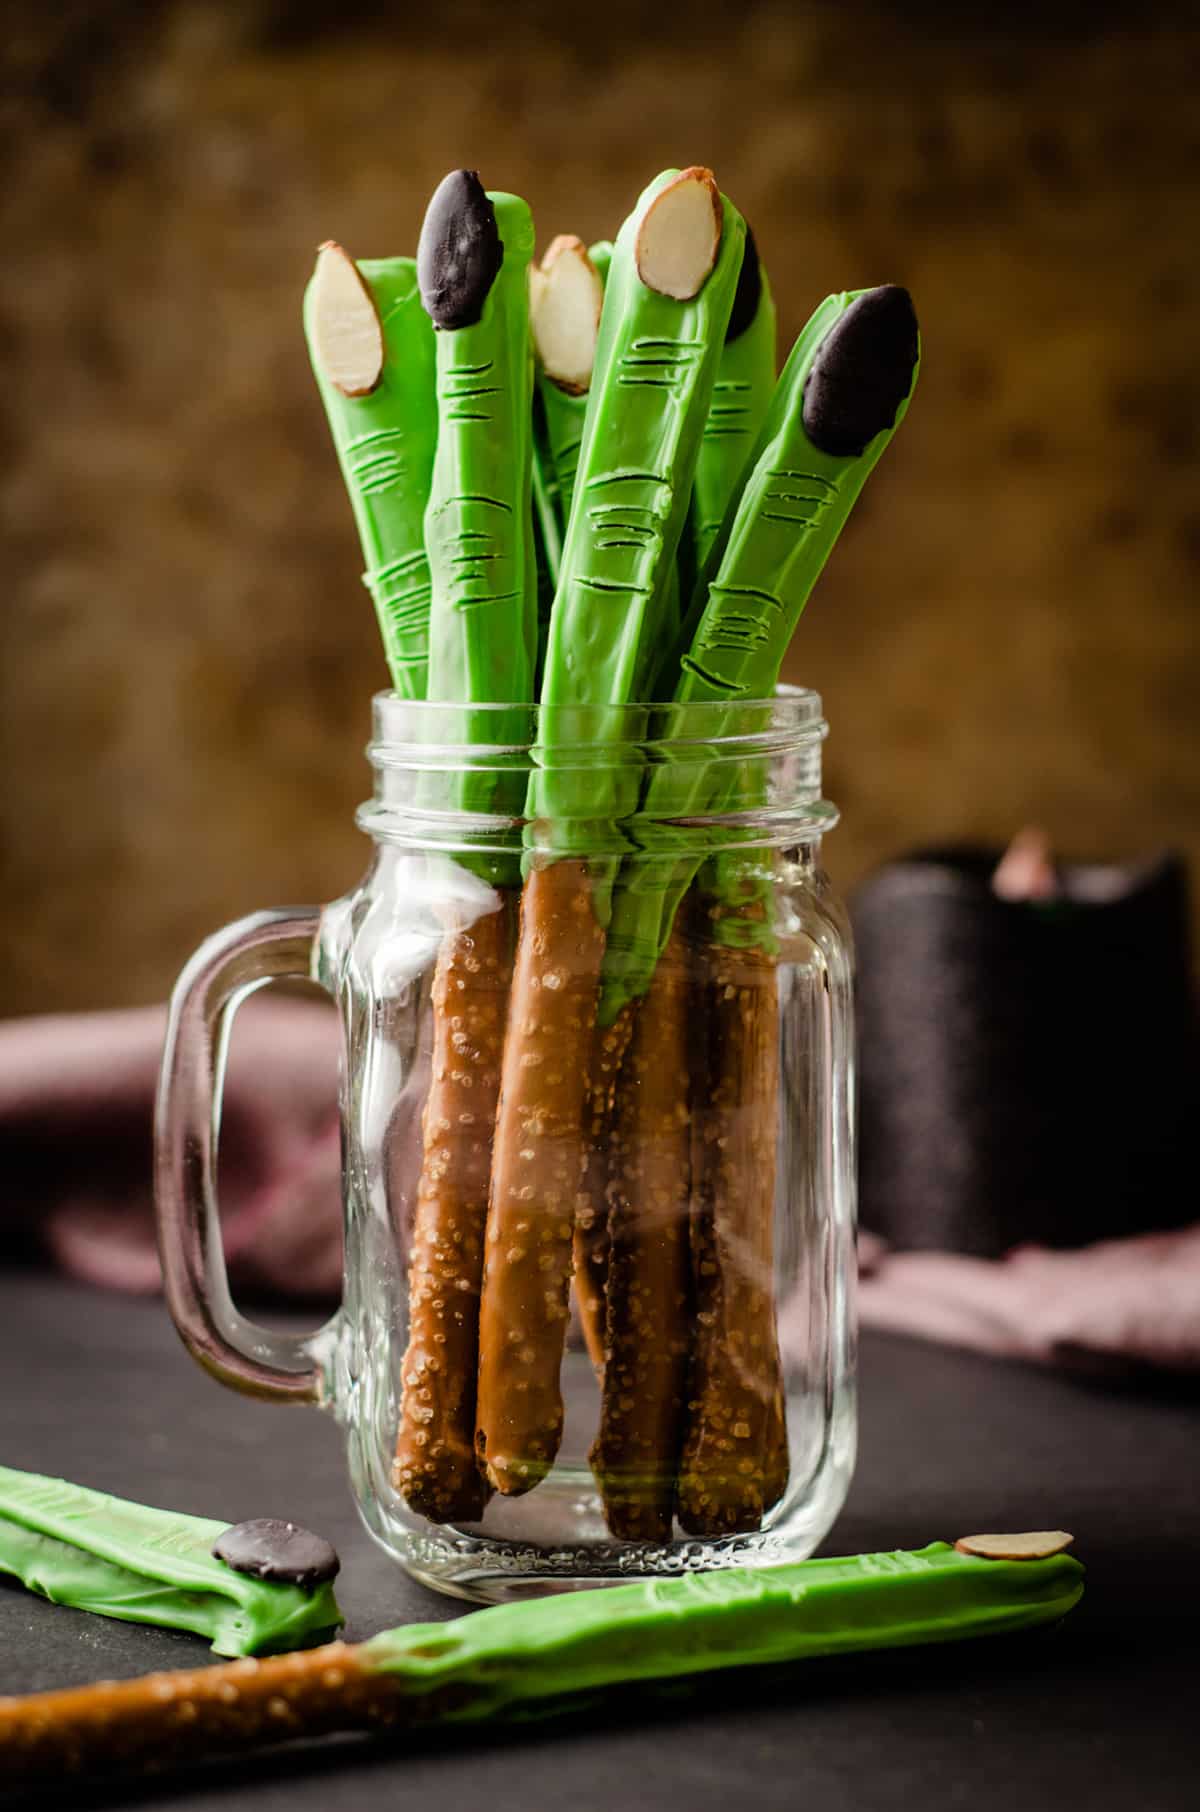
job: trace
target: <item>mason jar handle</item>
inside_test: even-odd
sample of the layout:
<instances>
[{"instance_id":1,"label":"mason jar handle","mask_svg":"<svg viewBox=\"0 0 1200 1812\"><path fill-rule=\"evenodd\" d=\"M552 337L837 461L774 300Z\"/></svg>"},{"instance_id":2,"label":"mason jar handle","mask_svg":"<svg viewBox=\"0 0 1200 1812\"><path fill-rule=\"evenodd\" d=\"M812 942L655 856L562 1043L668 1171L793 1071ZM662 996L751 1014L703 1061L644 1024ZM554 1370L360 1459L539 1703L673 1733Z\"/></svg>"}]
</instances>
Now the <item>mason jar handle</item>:
<instances>
[{"instance_id":1,"label":"mason jar handle","mask_svg":"<svg viewBox=\"0 0 1200 1812\"><path fill-rule=\"evenodd\" d=\"M179 1334L193 1357L219 1382L248 1394L278 1402L323 1403L327 1396L323 1358L337 1318L315 1332L301 1336L265 1329L241 1315L230 1298L217 1202L216 1163L227 1047L234 1012L246 997L271 981L301 977L319 981L314 960L321 917L319 909L309 907L258 912L231 924L204 941L183 970L171 997L156 1109L155 1182L159 1249L167 1303Z\"/></svg>"}]
</instances>

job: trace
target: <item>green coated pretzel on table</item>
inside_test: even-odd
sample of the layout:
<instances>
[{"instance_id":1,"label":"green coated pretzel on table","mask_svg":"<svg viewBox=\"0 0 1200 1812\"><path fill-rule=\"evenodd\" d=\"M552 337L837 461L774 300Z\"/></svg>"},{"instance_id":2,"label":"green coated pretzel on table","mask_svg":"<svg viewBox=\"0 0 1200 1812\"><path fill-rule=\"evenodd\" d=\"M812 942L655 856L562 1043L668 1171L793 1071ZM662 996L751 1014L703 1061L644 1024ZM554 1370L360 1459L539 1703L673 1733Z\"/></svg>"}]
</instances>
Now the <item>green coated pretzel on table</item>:
<instances>
[{"instance_id":1,"label":"green coated pretzel on table","mask_svg":"<svg viewBox=\"0 0 1200 1812\"><path fill-rule=\"evenodd\" d=\"M208 1639L216 1653L228 1656L262 1654L304 1645L334 1631L343 1621L328 1575L306 1584L234 1568L220 1557L222 1538L234 1533L226 1523L142 1505L68 1481L0 1466L0 1574L12 1576L49 1601L113 1619L191 1631Z\"/></svg>"},{"instance_id":2,"label":"green coated pretzel on table","mask_svg":"<svg viewBox=\"0 0 1200 1812\"><path fill-rule=\"evenodd\" d=\"M112 1768L161 1769L221 1753L250 1752L282 1741L352 1730L390 1731L433 1724L504 1724L591 1706L598 1691L700 1680L727 1670L790 1666L824 1657L996 1637L1018 1638L1061 1622L1083 1597L1084 1568L1063 1550L1072 1538L1054 1530L1042 1538L1012 1537L994 1559L939 1541L920 1549L811 1560L768 1568L719 1570L505 1604L442 1623L418 1623L385 1631L363 1644L338 1643L247 1669L237 1664L0 1701L0 1763L6 1778L24 1786Z\"/></svg>"}]
</instances>

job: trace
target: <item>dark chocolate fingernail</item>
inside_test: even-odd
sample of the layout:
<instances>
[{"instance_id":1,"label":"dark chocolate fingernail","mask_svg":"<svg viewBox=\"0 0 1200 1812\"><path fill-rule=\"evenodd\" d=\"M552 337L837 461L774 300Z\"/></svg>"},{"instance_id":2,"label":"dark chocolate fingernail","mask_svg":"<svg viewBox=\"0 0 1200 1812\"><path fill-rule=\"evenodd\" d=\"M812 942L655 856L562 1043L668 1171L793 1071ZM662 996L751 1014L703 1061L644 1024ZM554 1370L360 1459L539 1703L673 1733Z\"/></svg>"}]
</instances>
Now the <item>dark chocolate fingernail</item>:
<instances>
[{"instance_id":1,"label":"dark chocolate fingernail","mask_svg":"<svg viewBox=\"0 0 1200 1812\"><path fill-rule=\"evenodd\" d=\"M290 1522L264 1517L229 1527L215 1542L211 1553L234 1570L264 1580L294 1585L309 1590L334 1578L340 1569L339 1557L330 1543L323 1538Z\"/></svg>"},{"instance_id":2,"label":"dark chocolate fingernail","mask_svg":"<svg viewBox=\"0 0 1200 1812\"><path fill-rule=\"evenodd\" d=\"M475 171L457 170L446 176L435 191L425 214L417 250L417 274L422 303L438 329L455 329L478 323L488 294L501 267L504 250L497 228L494 208Z\"/></svg>"},{"instance_id":3,"label":"dark chocolate fingernail","mask_svg":"<svg viewBox=\"0 0 1200 1812\"><path fill-rule=\"evenodd\" d=\"M753 232L747 223L744 251L729 322L725 336L726 343L736 340L750 325L757 313L762 291L761 269Z\"/></svg>"},{"instance_id":4,"label":"dark chocolate fingernail","mask_svg":"<svg viewBox=\"0 0 1200 1812\"><path fill-rule=\"evenodd\" d=\"M908 290L889 284L863 293L841 316L821 344L805 386L802 420L806 434L816 448L834 457L859 456L878 432L893 427L900 406L910 392L919 351L918 321Z\"/></svg>"}]
</instances>

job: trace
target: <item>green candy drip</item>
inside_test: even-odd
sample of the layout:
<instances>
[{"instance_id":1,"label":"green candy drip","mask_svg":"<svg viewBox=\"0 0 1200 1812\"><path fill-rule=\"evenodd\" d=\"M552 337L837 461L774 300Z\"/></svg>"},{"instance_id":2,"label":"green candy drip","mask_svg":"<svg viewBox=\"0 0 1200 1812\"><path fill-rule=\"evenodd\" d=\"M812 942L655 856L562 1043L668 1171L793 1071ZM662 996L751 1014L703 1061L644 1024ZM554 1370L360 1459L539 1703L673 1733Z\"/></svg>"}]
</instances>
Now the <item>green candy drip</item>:
<instances>
[{"instance_id":1,"label":"green candy drip","mask_svg":"<svg viewBox=\"0 0 1200 1812\"><path fill-rule=\"evenodd\" d=\"M313 320L314 283L305 292L304 321L313 367L352 507L366 564L364 579L374 602L392 684L400 695L417 700L425 695L429 631L430 579L423 538L423 523L437 443L437 417L434 392L434 333L419 297L414 260L408 258L358 261L357 267L375 303L384 335L384 365L380 382L368 396L348 398L326 379L316 353Z\"/></svg>"},{"instance_id":2,"label":"green candy drip","mask_svg":"<svg viewBox=\"0 0 1200 1812\"><path fill-rule=\"evenodd\" d=\"M188 1630L207 1637L218 1655L237 1656L296 1649L344 1622L330 1583L308 1592L296 1586L260 1580L234 1570L210 1553L228 1524L150 1508L64 1481L0 1467L0 1569L52 1602L120 1620Z\"/></svg>"},{"instance_id":3,"label":"green candy drip","mask_svg":"<svg viewBox=\"0 0 1200 1812\"><path fill-rule=\"evenodd\" d=\"M528 816L549 823L554 854L594 855L597 823L616 824L637 805L638 768L621 766L613 751L628 734L622 708L640 697L670 614L675 558L742 256L745 223L725 198L723 232L717 262L695 299L680 303L644 286L636 270L635 241L642 214L677 172L667 171L651 184L623 226L613 251L547 653L538 756L541 767L530 787ZM594 901L601 924L607 917L612 863L593 863ZM569 763L555 757L583 739L588 749L572 748Z\"/></svg>"},{"instance_id":4,"label":"green candy drip","mask_svg":"<svg viewBox=\"0 0 1200 1812\"><path fill-rule=\"evenodd\" d=\"M681 583L688 598L693 595L696 575L703 571L730 502L737 491L767 414L776 383L776 312L765 271L760 268L762 289L754 318L741 334L724 345L696 469L686 531L681 548Z\"/></svg>"},{"instance_id":5,"label":"green candy drip","mask_svg":"<svg viewBox=\"0 0 1200 1812\"><path fill-rule=\"evenodd\" d=\"M730 1569L498 1606L451 1622L417 1625L382 1633L359 1651L368 1668L406 1679L419 1719L422 1699L430 1701L427 1715L452 1722L552 1714L566 1697L607 1687L700 1675L728 1668L792 1663L813 1657L939 1643L1024 1631L1058 1622L1077 1604L1083 1592L1083 1568L1068 1555L1021 1562L977 1559L940 1542L919 1550L816 1560L759 1570Z\"/></svg>"},{"instance_id":6,"label":"green candy drip","mask_svg":"<svg viewBox=\"0 0 1200 1812\"><path fill-rule=\"evenodd\" d=\"M862 292L846 292L825 299L802 331L779 381L739 494L731 503L703 571L678 645L663 675L677 703L717 702L728 707L709 731L713 737L735 734L746 702L772 698L791 636L860 491L904 418L920 366L890 428L877 433L858 457L832 457L813 446L803 427L804 391L812 366L830 329ZM734 763L665 762L652 772L641 804L643 853L629 863L615 902L605 961L599 1021L610 1024L625 1002L646 992L678 907L710 848L689 852L697 837L671 828L669 820L755 807L761 801L765 775ZM751 871L761 872L763 851L724 856L705 880L732 903L755 885ZM718 921L717 937L740 937L745 933L730 921Z\"/></svg>"}]
</instances>

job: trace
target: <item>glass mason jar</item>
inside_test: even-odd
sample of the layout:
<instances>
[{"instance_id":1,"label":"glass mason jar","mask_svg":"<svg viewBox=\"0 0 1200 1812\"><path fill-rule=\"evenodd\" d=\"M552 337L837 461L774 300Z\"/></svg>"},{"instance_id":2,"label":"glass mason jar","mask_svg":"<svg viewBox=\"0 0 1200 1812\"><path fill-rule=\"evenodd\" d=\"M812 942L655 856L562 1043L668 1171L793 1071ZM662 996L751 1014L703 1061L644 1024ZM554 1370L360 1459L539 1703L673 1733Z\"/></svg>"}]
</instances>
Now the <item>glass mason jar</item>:
<instances>
[{"instance_id":1,"label":"glass mason jar","mask_svg":"<svg viewBox=\"0 0 1200 1812\"><path fill-rule=\"evenodd\" d=\"M187 1347L219 1381L263 1397L324 1406L343 1423L357 1506L377 1542L427 1585L483 1601L694 1569L773 1563L808 1556L831 1525L848 1489L855 1447L851 956L845 916L819 865L820 839L837 814L820 796L821 702L815 693L786 690L767 702L544 712L534 707L459 708L378 696L374 708L374 795L358 816L376 846L368 874L350 895L324 908L257 913L207 940L182 974L173 998L159 1100L155 1177L167 1302ZM344 1303L329 1324L304 1338L254 1326L232 1306L224 1274L214 1180L224 1049L236 1004L270 979L315 978L337 1000L343 1028Z\"/></svg>"}]
</instances>

